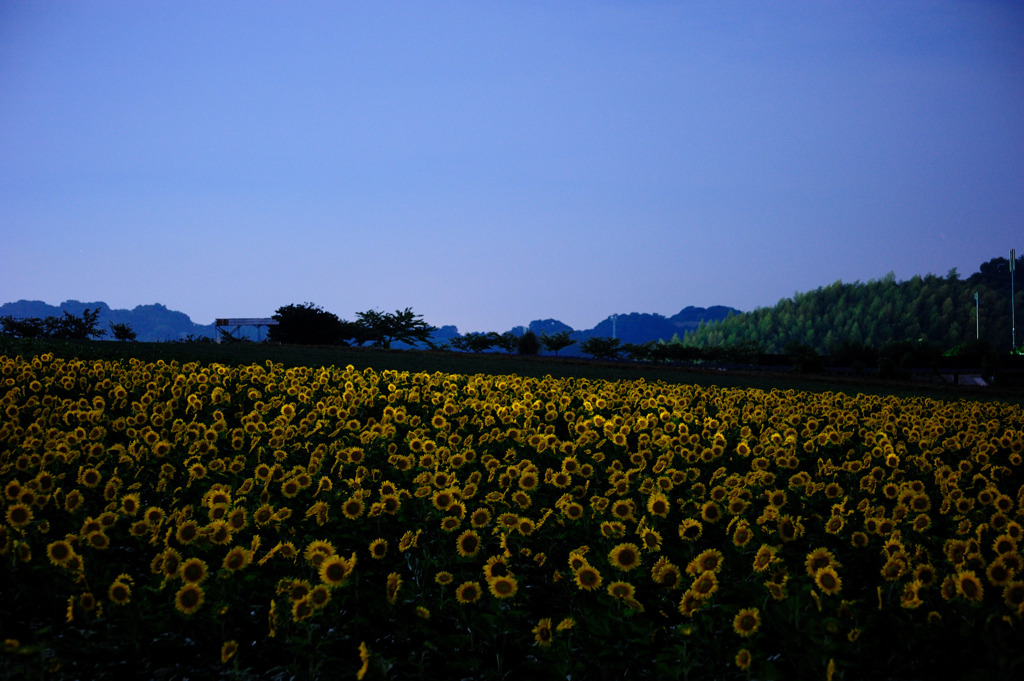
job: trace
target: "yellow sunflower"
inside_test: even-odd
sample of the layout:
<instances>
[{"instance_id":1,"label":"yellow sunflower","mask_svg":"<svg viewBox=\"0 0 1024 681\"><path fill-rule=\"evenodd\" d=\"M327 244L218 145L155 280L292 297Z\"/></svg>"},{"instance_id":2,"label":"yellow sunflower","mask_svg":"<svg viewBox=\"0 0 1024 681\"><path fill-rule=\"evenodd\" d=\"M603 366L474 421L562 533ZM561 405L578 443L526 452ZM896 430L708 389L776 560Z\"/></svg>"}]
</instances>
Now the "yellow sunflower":
<instances>
[{"instance_id":1,"label":"yellow sunflower","mask_svg":"<svg viewBox=\"0 0 1024 681\"><path fill-rule=\"evenodd\" d=\"M201 584L208 577L208 568L206 562L199 558L194 557L186 560L180 565L180 576L185 583Z\"/></svg>"},{"instance_id":2,"label":"yellow sunflower","mask_svg":"<svg viewBox=\"0 0 1024 681\"><path fill-rule=\"evenodd\" d=\"M473 603L479 600L482 594L481 585L475 581L466 581L457 587L456 592L456 599L461 604L466 604Z\"/></svg>"},{"instance_id":3,"label":"yellow sunflower","mask_svg":"<svg viewBox=\"0 0 1024 681\"><path fill-rule=\"evenodd\" d=\"M544 647L550 646L552 638L551 618L542 618L532 630L535 641L539 646Z\"/></svg>"},{"instance_id":4,"label":"yellow sunflower","mask_svg":"<svg viewBox=\"0 0 1024 681\"><path fill-rule=\"evenodd\" d=\"M518 584L516 578L509 576L496 577L492 579L488 580L488 589L495 598L504 599L514 597L518 590Z\"/></svg>"},{"instance_id":5,"label":"yellow sunflower","mask_svg":"<svg viewBox=\"0 0 1024 681\"><path fill-rule=\"evenodd\" d=\"M226 663L233 658L237 651L238 647L237 642L233 640L230 640L223 643L222 645L220 658L222 663Z\"/></svg>"},{"instance_id":6,"label":"yellow sunflower","mask_svg":"<svg viewBox=\"0 0 1024 681\"><path fill-rule=\"evenodd\" d=\"M818 569L814 575L815 584L825 593L830 595L834 595L840 592L842 588L842 582L838 574L832 564Z\"/></svg>"},{"instance_id":7,"label":"yellow sunflower","mask_svg":"<svg viewBox=\"0 0 1024 681\"><path fill-rule=\"evenodd\" d=\"M749 637L756 633L760 626L761 622L760 612L758 608L749 608L747 609L741 609L734 618L733 623L733 628L734 632L743 637Z\"/></svg>"},{"instance_id":8,"label":"yellow sunflower","mask_svg":"<svg viewBox=\"0 0 1024 681\"><path fill-rule=\"evenodd\" d=\"M480 549L481 545L481 539L479 534L474 530L467 530L458 537L457 544L457 549L460 556L465 557L472 557L476 556Z\"/></svg>"},{"instance_id":9,"label":"yellow sunflower","mask_svg":"<svg viewBox=\"0 0 1024 681\"><path fill-rule=\"evenodd\" d=\"M333 588L341 585L352 571L355 564L355 553L350 560L346 559L340 556L336 555L325 557L319 566L318 572L322 583Z\"/></svg>"},{"instance_id":10,"label":"yellow sunflower","mask_svg":"<svg viewBox=\"0 0 1024 681\"><path fill-rule=\"evenodd\" d=\"M609 584L607 588L608 594L615 598L623 600L632 599L635 594L635 587L630 583L622 581L616 581Z\"/></svg>"},{"instance_id":11,"label":"yellow sunflower","mask_svg":"<svg viewBox=\"0 0 1024 681\"><path fill-rule=\"evenodd\" d=\"M975 575L974 571L960 571L954 576L956 590L957 594L973 602L981 602L984 595L984 588L980 579Z\"/></svg>"},{"instance_id":12,"label":"yellow sunflower","mask_svg":"<svg viewBox=\"0 0 1024 681\"><path fill-rule=\"evenodd\" d=\"M202 605L205 598L205 594L203 588L197 584L189 583L179 589L175 596L175 608L180 612L187 615L195 613Z\"/></svg>"},{"instance_id":13,"label":"yellow sunflower","mask_svg":"<svg viewBox=\"0 0 1024 681\"><path fill-rule=\"evenodd\" d=\"M628 572L639 566L641 561L641 556L639 548L635 544L629 543L620 543L609 552L609 561L612 566L620 570Z\"/></svg>"}]
</instances>

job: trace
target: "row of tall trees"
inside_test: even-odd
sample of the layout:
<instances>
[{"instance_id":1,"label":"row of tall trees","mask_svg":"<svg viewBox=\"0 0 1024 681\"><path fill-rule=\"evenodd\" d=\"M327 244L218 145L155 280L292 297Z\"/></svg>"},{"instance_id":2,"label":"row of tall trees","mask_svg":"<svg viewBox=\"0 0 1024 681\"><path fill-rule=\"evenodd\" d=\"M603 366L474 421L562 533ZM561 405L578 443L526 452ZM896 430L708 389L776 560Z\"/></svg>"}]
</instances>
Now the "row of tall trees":
<instances>
[{"instance_id":1,"label":"row of tall trees","mask_svg":"<svg viewBox=\"0 0 1024 681\"><path fill-rule=\"evenodd\" d=\"M702 325L684 337L685 344L702 348L745 345L755 345L770 353L781 353L796 345L809 347L823 354L830 354L844 343L877 348L899 342L922 342L951 349L979 339L994 348L1009 353L1012 342L1010 262L1004 258L996 258L982 265L979 272L964 280L952 269L944 278L933 275L915 277L898 283L892 273L880 280L847 284L839 282L782 300L776 306L734 316L719 322ZM1024 298L1024 293L1016 287L1013 304L1019 309Z\"/></svg>"}]
</instances>

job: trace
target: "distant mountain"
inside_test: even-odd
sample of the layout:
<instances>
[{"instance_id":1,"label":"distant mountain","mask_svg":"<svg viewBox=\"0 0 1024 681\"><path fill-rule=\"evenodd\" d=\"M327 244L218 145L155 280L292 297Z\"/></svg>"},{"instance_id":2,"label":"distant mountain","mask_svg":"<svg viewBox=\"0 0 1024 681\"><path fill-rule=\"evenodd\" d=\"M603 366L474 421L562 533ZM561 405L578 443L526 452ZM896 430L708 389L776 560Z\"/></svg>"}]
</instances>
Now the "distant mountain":
<instances>
[{"instance_id":1,"label":"distant mountain","mask_svg":"<svg viewBox=\"0 0 1024 681\"><path fill-rule=\"evenodd\" d=\"M556 319L533 320L527 327L515 327L511 330L518 335L530 329L539 336L545 333L551 336L566 330L577 343L560 351L559 356L581 356L580 343L592 336L619 338L623 343L641 344L652 341L680 339L688 332L695 330L705 323L717 322L742 312L728 306L714 306L707 308L689 306L670 317L654 313L628 313L609 316L591 329L578 331Z\"/></svg>"},{"instance_id":2,"label":"distant mountain","mask_svg":"<svg viewBox=\"0 0 1024 681\"><path fill-rule=\"evenodd\" d=\"M136 332L138 341L149 342L177 341L191 336L195 338L215 338L218 332L213 324L204 325L196 324L184 313L171 310L159 303L137 306L132 309L114 309L104 302L83 302L70 299L54 306L41 301L20 300L0 305L0 316L11 316L17 318L45 318L51 316L60 317L65 312L78 316L85 310L100 309L99 328L109 332L109 323L126 324ZM561 351L559 355L580 356L578 344L590 336L614 336L627 343L641 343L660 340L669 341L697 328L703 323L719 321L741 312L733 308L722 306L703 308L690 306L669 318L659 314L632 313L610 316L591 329L578 331L556 319L533 320L527 327L520 326L510 329L518 335L529 329L540 335L544 333L551 335L565 331L578 343ZM435 344L442 345L460 334L455 325L445 325L437 328L431 338ZM243 327L237 331L228 328L239 337L256 340L266 337L266 329L258 330L251 327ZM394 348L410 347L400 343L395 343Z\"/></svg>"},{"instance_id":3,"label":"distant mountain","mask_svg":"<svg viewBox=\"0 0 1024 681\"><path fill-rule=\"evenodd\" d=\"M109 323L125 323L136 332L138 341L153 342L176 341L190 336L215 338L216 334L214 325L197 325L184 313L170 310L162 304L140 305L131 310L110 308L105 302L83 302L75 300L67 300L56 306L40 301L20 300L16 302L0 305L0 316L11 316L17 318L32 318L61 317L64 312L78 316L85 310L100 309L98 328L105 330L110 338ZM256 329L242 329L241 337L247 334L254 338Z\"/></svg>"}]
</instances>

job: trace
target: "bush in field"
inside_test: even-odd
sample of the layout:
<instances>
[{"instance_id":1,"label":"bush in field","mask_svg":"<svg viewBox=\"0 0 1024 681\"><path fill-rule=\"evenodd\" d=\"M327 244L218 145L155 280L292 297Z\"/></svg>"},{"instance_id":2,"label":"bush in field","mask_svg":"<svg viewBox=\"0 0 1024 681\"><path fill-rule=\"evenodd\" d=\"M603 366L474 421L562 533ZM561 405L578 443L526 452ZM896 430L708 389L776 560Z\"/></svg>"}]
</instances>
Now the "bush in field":
<instances>
[{"instance_id":1,"label":"bush in field","mask_svg":"<svg viewBox=\"0 0 1024 681\"><path fill-rule=\"evenodd\" d=\"M344 328L342 321L333 313L329 312L314 304L309 302L302 304L292 304L278 308L273 317L279 324L268 327L268 340L286 344L329 345L343 342L342 336Z\"/></svg>"},{"instance_id":2,"label":"bush in field","mask_svg":"<svg viewBox=\"0 0 1024 681\"><path fill-rule=\"evenodd\" d=\"M540 343L535 333L531 330L528 330L518 338L517 346L519 355L538 355L540 349Z\"/></svg>"},{"instance_id":3,"label":"bush in field","mask_svg":"<svg viewBox=\"0 0 1024 681\"><path fill-rule=\"evenodd\" d=\"M470 332L456 337L451 340L450 344L457 349L476 353L483 352L495 346L498 342L500 337L496 332Z\"/></svg>"},{"instance_id":4,"label":"bush in field","mask_svg":"<svg viewBox=\"0 0 1024 681\"><path fill-rule=\"evenodd\" d=\"M135 341L137 337L137 333L132 329L130 325L123 323L115 323L111 322L109 325L110 330L115 340L124 341Z\"/></svg>"},{"instance_id":5,"label":"bush in field","mask_svg":"<svg viewBox=\"0 0 1024 681\"><path fill-rule=\"evenodd\" d=\"M370 342L376 347L389 348L394 341L413 345L420 343L433 347L430 336L436 329L424 322L421 315L415 315L410 307L390 313L371 310L357 313L356 325L359 343Z\"/></svg>"},{"instance_id":6,"label":"bush in field","mask_svg":"<svg viewBox=\"0 0 1024 681\"><path fill-rule=\"evenodd\" d=\"M550 352L552 352L557 356L560 350L570 346L577 342L570 337L569 331L564 330L553 334L542 333L539 339L540 343Z\"/></svg>"},{"instance_id":7,"label":"bush in field","mask_svg":"<svg viewBox=\"0 0 1024 681\"><path fill-rule=\"evenodd\" d=\"M580 348L583 353L598 359L617 359L621 353L620 339L611 337L591 336L581 343Z\"/></svg>"}]
</instances>

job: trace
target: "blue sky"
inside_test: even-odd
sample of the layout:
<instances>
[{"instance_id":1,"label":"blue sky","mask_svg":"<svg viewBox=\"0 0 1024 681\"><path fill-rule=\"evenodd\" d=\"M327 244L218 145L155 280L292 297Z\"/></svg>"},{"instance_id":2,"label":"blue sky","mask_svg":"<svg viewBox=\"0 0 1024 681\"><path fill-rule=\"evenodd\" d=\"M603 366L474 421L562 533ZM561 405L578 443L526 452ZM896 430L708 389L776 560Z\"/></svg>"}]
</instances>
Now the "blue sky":
<instances>
[{"instance_id":1,"label":"blue sky","mask_svg":"<svg viewBox=\"0 0 1024 681\"><path fill-rule=\"evenodd\" d=\"M728 305L748 311L833 282L975 271L980 263L1024 248L1024 14L1020 3L995 1L737 2L600 1L576 2L256 2L3 2L0 19L0 301L76 299L126 307L160 302L206 324L221 316L270 316L281 305L310 301L350 320L358 310L412 308L429 323L470 331L503 330L546 317L588 329L612 313L649 312L671 315L686 306Z\"/></svg>"}]
</instances>

